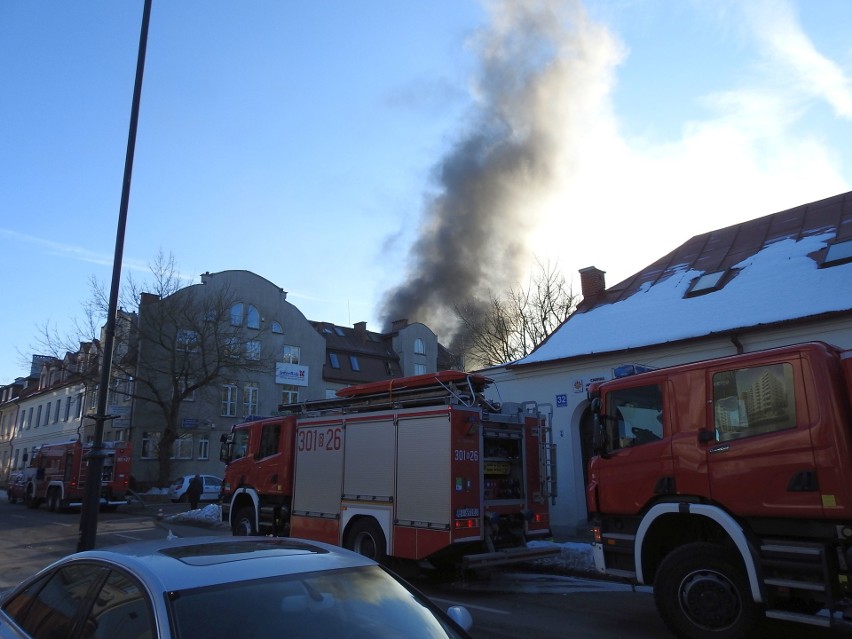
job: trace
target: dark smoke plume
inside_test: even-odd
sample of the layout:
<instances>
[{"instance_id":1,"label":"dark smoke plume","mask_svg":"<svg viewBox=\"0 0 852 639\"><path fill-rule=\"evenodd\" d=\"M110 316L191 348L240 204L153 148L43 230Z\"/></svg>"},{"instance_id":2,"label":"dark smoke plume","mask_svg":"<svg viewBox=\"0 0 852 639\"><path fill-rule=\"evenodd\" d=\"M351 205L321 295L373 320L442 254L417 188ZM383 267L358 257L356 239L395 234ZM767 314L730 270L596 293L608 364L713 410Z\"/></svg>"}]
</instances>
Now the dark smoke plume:
<instances>
[{"instance_id":1,"label":"dark smoke plume","mask_svg":"<svg viewBox=\"0 0 852 639\"><path fill-rule=\"evenodd\" d=\"M589 35L582 7L576 2L502 0L488 5L491 21L475 40L480 69L476 84L477 107L470 127L436 167L437 194L427 203L419 235L412 249L406 281L386 294L381 311L386 327L399 318L422 322L434 329L443 343L452 345L458 329L453 308L488 300L488 291L503 292L520 281L532 261L527 236L539 221L540 199L553 188L566 139L566 120L570 118L572 93L581 90L587 73L595 36Z\"/></svg>"}]
</instances>

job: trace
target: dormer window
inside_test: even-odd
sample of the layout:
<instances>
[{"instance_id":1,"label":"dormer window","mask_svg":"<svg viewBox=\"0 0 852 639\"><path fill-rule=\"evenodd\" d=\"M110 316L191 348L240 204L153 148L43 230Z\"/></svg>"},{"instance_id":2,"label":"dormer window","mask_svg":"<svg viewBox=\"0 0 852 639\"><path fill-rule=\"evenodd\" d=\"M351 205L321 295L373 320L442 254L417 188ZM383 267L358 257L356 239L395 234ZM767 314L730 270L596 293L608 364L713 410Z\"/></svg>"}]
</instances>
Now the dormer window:
<instances>
[{"instance_id":1,"label":"dormer window","mask_svg":"<svg viewBox=\"0 0 852 639\"><path fill-rule=\"evenodd\" d=\"M704 274L695 279L691 284L684 297L693 297L702 295L719 290L731 279L732 273L731 269L728 269Z\"/></svg>"},{"instance_id":2,"label":"dormer window","mask_svg":"<svg viewBox=\"0 0 852 639\"><path fill-rule=\"evenodd\" d=\"M825 268L842 264L852 262L852 240L848 240L833 244L829 246L820 268Z\"/></svg>"}]
</instances>

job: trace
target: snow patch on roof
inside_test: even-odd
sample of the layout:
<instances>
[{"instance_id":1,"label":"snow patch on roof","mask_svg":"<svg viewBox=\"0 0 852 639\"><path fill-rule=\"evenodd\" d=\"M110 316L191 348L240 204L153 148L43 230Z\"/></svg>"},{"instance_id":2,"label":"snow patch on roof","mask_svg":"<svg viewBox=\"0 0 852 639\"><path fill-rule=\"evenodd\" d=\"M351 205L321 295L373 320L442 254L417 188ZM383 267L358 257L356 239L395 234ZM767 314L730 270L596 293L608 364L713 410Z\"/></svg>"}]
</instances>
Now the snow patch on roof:
<instances>
[{"instance_id":1,"label":"snow patch on roof","mask_svg":"<svg viewBox=\"0 0 852 639\"><path fill-rule=\"evenodd\" d=\"M696 297L683 298L691 282L704 272L679 266L669 269L670 276L654 284L646 283L629 298L573 315L536 350L515 364L526 364L640 347L705 336L721 331L797 319L829 312L852 310L852 262L819 270L816 260L808 255L823 248L835 234L831 232L806 237L798 241L789 238L769 243L760 251L734 266L741 271L720 290Z\"/></svg>"}]
</instances>

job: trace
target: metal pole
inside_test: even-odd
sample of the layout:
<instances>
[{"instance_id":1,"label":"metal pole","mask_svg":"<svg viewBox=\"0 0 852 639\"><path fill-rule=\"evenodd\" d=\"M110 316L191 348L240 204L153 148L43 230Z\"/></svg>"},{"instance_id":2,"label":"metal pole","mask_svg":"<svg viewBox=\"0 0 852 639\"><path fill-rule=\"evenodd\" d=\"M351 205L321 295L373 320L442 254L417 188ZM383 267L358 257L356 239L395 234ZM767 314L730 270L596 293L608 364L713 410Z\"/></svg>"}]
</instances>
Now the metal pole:
<instances>
[{"instance_id":1,"label":"metal pole","mask_svg":"<svg viewBox=\"0 0 852 639\"><path fill-rule=\"evenodd\" d=\"M125 231L138 120L139 108L152 0L145 0L140 36L135 83L132 103L130 124L114 257L113 271L101 366L100 384L98 390L97 413L91 417L95 422L95 436L88 458L88 467L80 520L78 551L91 550L95 545L104 457L103 436L104 424L110 417L106 414L114 341Z\"/></svg>"}]
</instances>

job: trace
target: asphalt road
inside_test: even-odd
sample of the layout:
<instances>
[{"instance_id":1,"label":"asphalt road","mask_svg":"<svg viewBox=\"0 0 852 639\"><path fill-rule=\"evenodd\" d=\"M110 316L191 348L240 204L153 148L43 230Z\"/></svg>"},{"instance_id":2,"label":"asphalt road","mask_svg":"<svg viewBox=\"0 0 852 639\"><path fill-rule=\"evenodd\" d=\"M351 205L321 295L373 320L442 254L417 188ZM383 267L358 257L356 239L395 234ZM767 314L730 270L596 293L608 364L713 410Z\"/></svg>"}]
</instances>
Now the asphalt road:
<instances>
[{"instance_id":1,"label":"asphalt road","mask_svg":"<svg viewBox=\"0 0 852 639\"><path fill-rule=\"evenodd\" d=\"M546 574L506 570L480 574L459 581L427 573L408 578L443 609L456 604L467 606L474 619L473 636L477 639L509 639L533 637L537 639L601 639L612 637L623 639L657 639L671 636L657 614L650 589L572 575ZM79 513L50 513L43 507L31 511L21 504L10 504L0 490L0 590L12 586L54 560L75 551L79 534ZM96 547L103 547L136 540L159 538L172 534L182 537L204 535L229 535L228 529L168 521L167 516L188 510L188 505L165 502L122 506L114 513L99 513ZM822 639L844 636L818 629L775 622L767 625L762 635L776 639ZM157 517L161 508L163 518Z\"/></svg>"}]
</instances>

